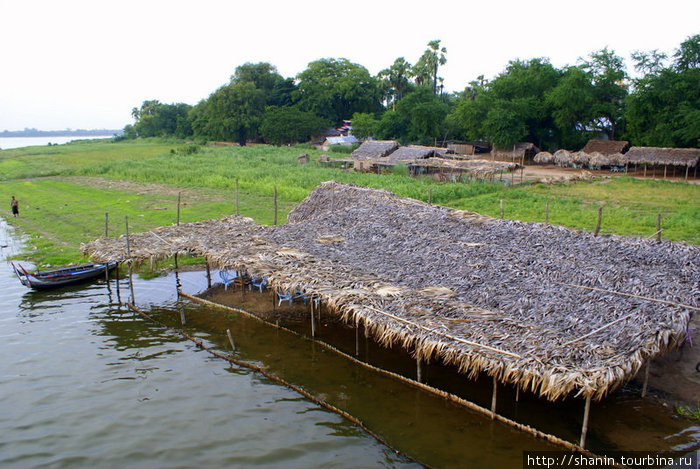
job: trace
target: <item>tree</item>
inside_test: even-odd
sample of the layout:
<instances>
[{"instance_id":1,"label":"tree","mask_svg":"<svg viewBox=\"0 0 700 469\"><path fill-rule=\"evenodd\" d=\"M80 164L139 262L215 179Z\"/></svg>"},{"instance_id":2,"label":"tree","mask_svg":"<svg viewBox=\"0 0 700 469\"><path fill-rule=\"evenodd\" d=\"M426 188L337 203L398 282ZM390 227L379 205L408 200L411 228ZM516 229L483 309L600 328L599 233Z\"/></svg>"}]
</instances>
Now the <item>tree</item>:
<instances>
[{"instance_id":1,"label":"tree","mask_svg":"<svg viewBox=\"0 0 700 469\"><path fill-rule=\"evenodd\" d=\"M593 120L594 116L592 109L595 101L594 88L589 75L581 67L572 66L567 68L555 87L545 93L545 102L550 111L556 131L556 147L573 148L582 146L591 136L587 125Z\"/></svg>"},{"instance_id":2,"label":"tree","mask_svg":"<svg viewBox=\"0 0 700 469\"><path fill-rule=\"evenodd\" d=\"M413 73L416 78L417 85L427 84L430 79L432 82L432 90L435 95L437 92L437 85L438 81L442 81L442 78L438 77L438 67L446 64L447 60L445 55L447 51L445 47L440 47L441 40L433 40L428 43L428 47L418 61L413 69Z\"/></svg>"},{"instance_id":3,"label":"tree","mask_svg":"<svg viewBox=\"0 0 700 469\"><path fill-rule=\"evenodd\" d=\"M634 145L670 147L700 147L700 68L690 68L680 71L668 68L639 82L635 92L628 96L625 116L627 124L626 136Z\"/></svg>"},{"instance_id":4,"label":"tree","mask_svg":"<svg viewBox=\"0 0 700 469\"><path fill-rule=\"evenodd\" d=\"M378 122L374 115L370 113L354 113L352 117L352 134L359 139L362 139L375 136L378 126Z\"/></svg>"},{"instance_id":5,"label":"tree","mask_svg":"<svg viewBox=\"0 0 700 469\"><path fill-rule=\"evenodd\" d=\"M237 67L234 73L231 77L231 83L236 84L234 83L252 82L257 89L263 90L269 95L280 82L284 81L283 77L277 73L277 68L266 62L259 63L246 63Z\"/></svg>"},{"instance_id":6,"label":"tree","mask_svg":"<svg viewBox=\"0 0 700 469\"><path fill-rule=\"evenodd\" d=\"M316 134L322 129L328 125L328 122L311 112L302 111L296 107L292 106L279 107L275 106L270 106L265 109L265 114L260 127L260 132L265 141L276 145L280 145L308 141L312 135Z\"/></svg>"},{"instance_id":7,"label":"tree","mask_svg":"<svg viewBox=\"0 0 700 469\"><path fill-rule=\"evenodd\" d=\"M402 57L398 57L389 68L383 70L378 73L378 79L386 85L384 89L386 90L385 99L388 106L394 106L404 95L406 91L410 89L411 84L410 79L412 76L412 66Z\"/></svg>"},{"instance_id":8,"label":"tree","mask_svg":"<svg viewBox=\"0 0 700 469\"><path fill-rule=\"evenodd\" d=\"M381 110L381 91L376 79L371 76L365 67L342 59L322 59L310 63L306 69L298 75L298 90L293 96L302 110L312 112L333 122L339 122L344 119L348 119L356 112L377 112Z\"/></svg>"},{"instance_id":9,"label":"tree","mask_svg":"<svg viewBox=\"0 0 700 469\"><path fill-rule=\"evenodd\" d=\"M635 63L633 64L636 71L643 74L644 76L657 73L663 70L664 66L663 62L668 58L667 54L654 50L647 52L635 50L631 53L631 57Z\"/></svg>"},{"instance_id":10,"label":"tree","mask_svg":"<svg viewBox=\"0 0 700 469\"><path fill-rule=\"evenodd\" d=\"M223 86L209 96L205 103L200 103L193 119L193 128L196 136L226 141L235 141L244 146L247 140L257 136L258 128L263 118L266 100L266 93L264 89L258 89L252 81L244 81Z\"/></svg>"},{"instance_id":11,"label":"tree","mask_svg":"<svg viewBox=\"0 0 700 469\"><path fill-rule=\"evenodd\" d=\"M275 84L267 100L267 104L270 106L275 106L279 107L284 106L290 106L296 103L293 97L297 89L294 79L290 78L287 78Z\"/></svg>"},{"instance_id":12,"label":"tree","mask_svg":"<svg viewBox=\"0 0 700 469\"><path fill-rule=\"evenodd\" d=\"M682 71L700 67L700 34L696 34L696 35L689 37L686 41L682 42L678 50L674 54L675 61L674 62L674 68L679 71Z\"/></svg>"},{"instance_id":13,"label":"tree","mask_svg":"<svg viewBox=\"0 0 700 469\"><path fill-rule=\"evenodd\" d=\"M581 68L589 73L591 81L594 87L594 100L592 106L593 120L588 123L589 127L604 133L611 139L615 139L618 128L623 119L625 98L628 94L626 82L627 77L624 66L624 60L606 47L602 50L591 53L588 60L581 60Z\"/></svg>"},{"instance_id":14,"label":"tree","mask_svg":"<svg viewBox=\"0 0 700 469\"><path fill-rule=\"evenodd\" d=\"M405 96L397 105L397 111L399 115L405 119L408 124L406 134L401 136L413 142L426 143L431 143L436 139L442 136L443 132L443 123L449 111L448 105L433 94L430 88L426 86L421 86Z\"/></svg>"},{"instance_id":15,"label":"tree","mask_svg":"<svg viewBox=\"0 0 700 469\"><path fill-rule=\"evenodd\" d=\"M133 127L133 131L137 136L144 137L169 136L176 136L180 138L184 138L191 135L191 128L188 115L191 106L183 103L169 104L165 104L161 103L157 100L144 101L141 107L132 109L132 115L136 117L136 121Z\"/></svg>"}]
</instances>

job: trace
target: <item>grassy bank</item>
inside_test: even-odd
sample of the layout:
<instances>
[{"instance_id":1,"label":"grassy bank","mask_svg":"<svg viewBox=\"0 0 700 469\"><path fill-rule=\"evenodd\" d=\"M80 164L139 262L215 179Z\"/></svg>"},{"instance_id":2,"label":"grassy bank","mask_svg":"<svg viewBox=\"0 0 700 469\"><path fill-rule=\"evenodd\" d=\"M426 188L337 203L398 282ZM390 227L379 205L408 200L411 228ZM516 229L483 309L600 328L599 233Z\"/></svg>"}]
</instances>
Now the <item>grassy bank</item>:
<instances>
[{"instance_id":1,"label":"grassy bank","mask_svg":"<svg viewBox=\"0 0 700 469\"><path fill-rule=\"evenodd\" d=\"M328 167L313 162L321 152L309 148L256 146L244 147L202 148L191 154L181 151L183 143L156 141L83 143L0 151L0 191L8 202L0 213L31 236L29 257L41 264L61 264L80 261L79 244L105 234L105 213L109 213L109 236L116 236L124 232L125 216L129 218L130 231L141 231L176 221L178 192L181 197L180 221L185 222L221 217L235 212L235 186L238 179L240 213L266 225L273 222L273 190L278 188L278 220L282 223L290 210L321 182L331 179L376 188L385 188L400 195L426 201L430 192L433 203L495 216L500 216L500 201L503 200L504 217L529 221L545 221L545 204L549 202L549 223L592 231L597 223L598 207L603 207L602 232L646 237L655 233L657 213L663 214L664 239L700 244L700 185L649 180L644 181L625 177L549 186L539 184L509 187L500 184L474 183L469 184L437 183L430 179L416 179L400 174L381 175L363 174ZM9 219L9 201L11 194L20 200L21 219ZM303 152L311 154L312 164L298 165L295 157Z\"/></svg>"}]
</instances>

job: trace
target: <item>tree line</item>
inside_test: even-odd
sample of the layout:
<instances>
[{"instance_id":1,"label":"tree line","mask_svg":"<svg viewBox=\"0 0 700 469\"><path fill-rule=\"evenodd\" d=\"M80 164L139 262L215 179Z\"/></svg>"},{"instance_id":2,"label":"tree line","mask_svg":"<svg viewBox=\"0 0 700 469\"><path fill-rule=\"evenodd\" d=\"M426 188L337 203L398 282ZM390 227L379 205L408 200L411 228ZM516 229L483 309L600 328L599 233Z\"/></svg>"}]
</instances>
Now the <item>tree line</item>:
<instances>
[{"instance_id":1,"label":"tree line","mask_svg":"<svg viewBox=\"0 0 700 469\"><path fill-rule=\"evenodd\" d=\"M700 34L688 38L670 55L657 50L632 52L633 67L640 77L632 78L627 74L624 59L606 47L578 60L578 64L556 69L546 58L510 61L503 72L491 79L479 76L460 92L445 93L440 70L447 62L447 50L439 40L431 41L416 63L412 64L400 57L373 77L365 67L342 58L327 58L316 60L294 78L283 78L272 64L264 62L239 65L227 83L193 106L184 103L168 104L149 99L131 111L135 124L124 127L124 138L163 136L245 143L255 141L279 145L304 142L347 119L352 119L353 133L358 138L394 139L404 143L431 144L452 141L488 142L506 148L520 141L532 142L541 149L580 148L589 138L627 139L634 145L673 147L700 147L700 38Z\"/></svg>"}]
</instances>

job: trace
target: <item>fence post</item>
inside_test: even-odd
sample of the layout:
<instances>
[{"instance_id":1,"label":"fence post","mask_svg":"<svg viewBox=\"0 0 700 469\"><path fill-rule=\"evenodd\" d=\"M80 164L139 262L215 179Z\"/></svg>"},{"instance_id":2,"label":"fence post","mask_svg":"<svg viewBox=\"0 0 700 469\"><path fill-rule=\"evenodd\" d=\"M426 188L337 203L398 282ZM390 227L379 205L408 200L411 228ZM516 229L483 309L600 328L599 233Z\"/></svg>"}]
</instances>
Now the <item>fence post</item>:
<instances>
[{"instance_id":1,"label":"fence post","mask_svg":"<svg viewBox=\"0 0 700 469\"><path fill-rule=\"evenodd\" d=\"M598 218L596 228L595 226L594 236L598 236L601 227L602 217L603 207L599 207L598 212Z\"/></svg>"},{"instance_id":2,"label":"fence post","mask_svg":"<svg viewBox=\"0 0 700 469\"><path fill-rule=\"evenodd\" d=\"M277 217L278 217L277 213L278 209L277 194L277 190L276 186L273 186L274 212L274 217L273 224L277 226Z\"/></svg>"}]
</instances>

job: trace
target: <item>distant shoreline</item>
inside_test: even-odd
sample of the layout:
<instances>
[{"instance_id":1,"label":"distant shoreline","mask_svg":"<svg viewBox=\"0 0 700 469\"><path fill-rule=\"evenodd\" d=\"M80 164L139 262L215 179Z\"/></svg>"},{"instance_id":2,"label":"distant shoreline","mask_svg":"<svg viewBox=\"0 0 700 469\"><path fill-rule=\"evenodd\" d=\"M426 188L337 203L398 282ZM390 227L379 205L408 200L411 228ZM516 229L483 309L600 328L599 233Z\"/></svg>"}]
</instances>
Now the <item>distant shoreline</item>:
<instances>
[{"instance_id":1,"label":"distant shoreline","mask_svg":"<svg viewBox=\"0 0 700 469\"><path fill-rule=\"evenodd\" d=\"M0 138L25 137L72 137L70 136L81 137L112 135L116 134L121 135L123 129L100 129L52 130L47 131L34 129L25 129L20 131L11 131L5 130L0 133Z\"/></svg>"}]
</instances>

